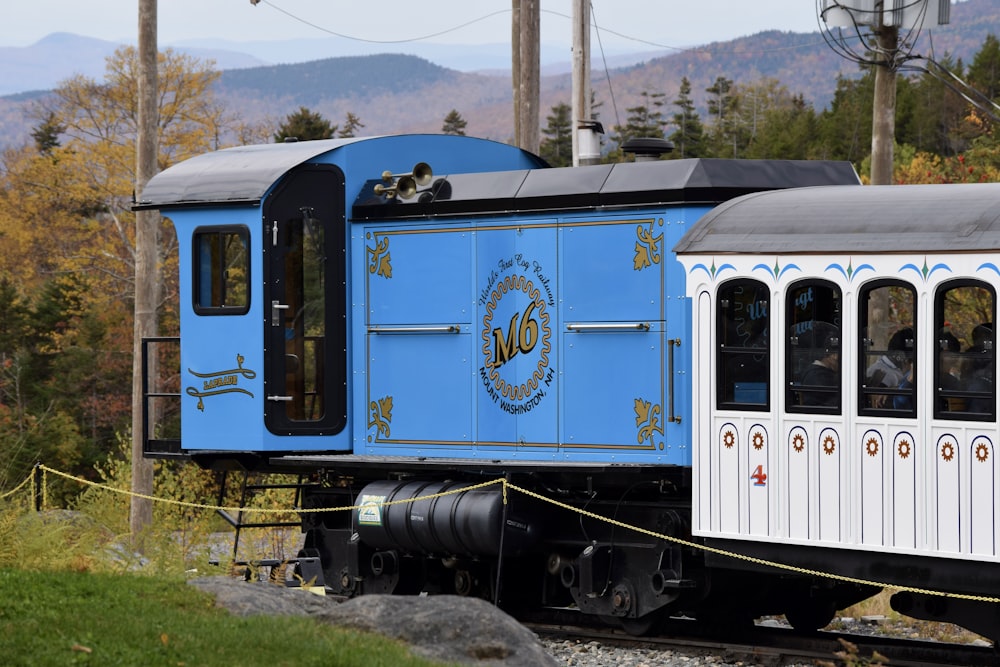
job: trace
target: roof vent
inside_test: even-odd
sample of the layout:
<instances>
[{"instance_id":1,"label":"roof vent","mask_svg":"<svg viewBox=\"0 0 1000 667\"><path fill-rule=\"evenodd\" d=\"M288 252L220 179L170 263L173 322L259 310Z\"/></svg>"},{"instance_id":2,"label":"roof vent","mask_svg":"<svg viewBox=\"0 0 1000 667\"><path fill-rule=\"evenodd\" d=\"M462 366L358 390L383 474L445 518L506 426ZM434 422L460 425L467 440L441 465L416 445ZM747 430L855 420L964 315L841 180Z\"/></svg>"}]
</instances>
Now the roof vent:
<instances>
[{"instance_id":1,"label":"roof vent","mask_svg":"<svg viewBox=\"0 0 1000 667\"><path fill-rule=\"evenodd\" d=\"M661 138L647 137L645 138L633 138L626 141L622 146L623 152L634 154L636 162L658 160L662 155L673 151L674 147L673 143Z\"/></svg>"}]
</instances>

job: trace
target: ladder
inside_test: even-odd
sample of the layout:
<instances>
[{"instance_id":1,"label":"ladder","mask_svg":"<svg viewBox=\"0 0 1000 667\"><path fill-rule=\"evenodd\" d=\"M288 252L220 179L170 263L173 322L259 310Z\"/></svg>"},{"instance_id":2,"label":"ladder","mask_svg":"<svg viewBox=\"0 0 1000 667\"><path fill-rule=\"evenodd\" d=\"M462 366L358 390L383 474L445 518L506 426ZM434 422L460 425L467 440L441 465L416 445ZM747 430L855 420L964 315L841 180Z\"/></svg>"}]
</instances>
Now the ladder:
<instances>
[{"instance_id":1,"label":"ladder","mask_svg":"<svg viewBox=\"0 0 1000 667\"><path fill-rule=\"evenodd\" d=\"M241 530L251 528L289 528L301 526L301 521L251 521L247 518L254 513L254 509L246 509L249 502L257 492L275 489L294 490L292 508L297 509L301 508L302 490L312 484L300 473L295 482L283 482L275 483L266 481L267 474L254 475L248 470L243 470L240 482L240 493L239 508L235 517L224 508L230 471L223 471L219 492L217 513L235 530L232 551L232 561L234 565L247 567L243 575L248 581L252 577L253 569L257 568L259 573L263 572L262 568L267 568L271 579L276 577L279 566L291 564L295 566L300 579L285 580L286 586L298 586L303 581L311 581L313 586L320 587L324 585L322 570L318 557L308 557L300 555L294 558L265 558L246 560L237 560ZM212 561L213 565L219 565L218 561Z\"/></svg>"}]
</instances>

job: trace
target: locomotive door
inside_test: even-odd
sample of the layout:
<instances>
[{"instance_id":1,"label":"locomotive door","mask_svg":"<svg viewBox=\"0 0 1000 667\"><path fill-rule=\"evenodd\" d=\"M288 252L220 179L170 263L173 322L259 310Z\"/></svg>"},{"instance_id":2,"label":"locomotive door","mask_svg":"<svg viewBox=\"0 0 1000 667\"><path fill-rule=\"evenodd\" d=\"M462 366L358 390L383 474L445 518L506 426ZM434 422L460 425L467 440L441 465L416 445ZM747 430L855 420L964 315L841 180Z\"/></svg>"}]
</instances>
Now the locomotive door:
<instances>
[{"instance_id":1,"label":"locomotive door","mask_svg":"<svg viewBox=\"0 0 1000 667\"><path fill-rule=\"evenodd\" d=\"M265 424L272 433L282 435L338 433L346 426L346 334L344 177L339 169L331 165L306 165L290 173L267 202L264 212L265 293L264 297L265 355Z\"/></svg>"}]
</instances>

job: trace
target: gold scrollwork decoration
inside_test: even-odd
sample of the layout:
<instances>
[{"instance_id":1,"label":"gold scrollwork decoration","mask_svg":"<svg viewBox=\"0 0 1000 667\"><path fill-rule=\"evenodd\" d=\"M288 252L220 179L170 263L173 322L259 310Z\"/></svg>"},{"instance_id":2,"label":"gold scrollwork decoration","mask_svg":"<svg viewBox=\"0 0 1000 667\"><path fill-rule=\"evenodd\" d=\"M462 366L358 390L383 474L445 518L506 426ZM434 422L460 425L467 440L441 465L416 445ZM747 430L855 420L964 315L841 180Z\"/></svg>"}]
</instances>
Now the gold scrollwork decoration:
<instances>
[{"instance_id":1,"label":"gold scrollwork decoration","mask_svg":"<svg viewBox=\"0 0 1000 667\"><path fill-rule=\"evenodd\" d=\"M647 440L649 441L650 445L654 445L653 439L654 433L664 434L663 428L660 422L660 417L662 410L660 405L645 401L640 398L634 399L634 408L636 416L636 425L639 429L637 435L637 442L641 444Z\"/></svg>"},{"instance_id":2,"label":"gold scrollwork decoration","mask_svg":"<svg viewBox=\"0 0 1000 667\"><path fill-rule=\"evenodd\" d=\"M663 240L663 234L654 235L654 222L650 221L648 230L642 225L637 226L636 231L638 239L635 246L636 253L634 260L634 269L638 271L659 263L661 260L660 245Z\"/></svg>"},{"instance_id":3,"label":"gold scrollwork decoration","mask_svg":"<svg viewBox=\"0 0 1000 667\"><path fill-rule=\"evenodd\" d=\"M388 279L392 277L391 258L389 250L389 238L384 236L381 240L377 240L374 248L365 246L370 259L368 269L370 273L376 274Z\"/></svg>"},{"instance_id":4,"label":"gold scrollwork decoration","mask_svg":"<svg viewBox=\"0 0 1000 667\"><path fill-rule=\"evenodd\" d=\"M390 395L374 401L370 401L370 415L368 423L369 428L376 427L378 433L387 438L390 436L390 423L392 418L391 414L393 406L393 399Z\"/></svg>"},{"instance_id":5,"label":"gold scrollwork decoration","mask_svg":"<svg viewBox=\"0 0 1000 667\"><path fill-rule=\"evenodd\" d=\"M236 354L237 368L207 373L197 372L189 368L188 373L203 380L201 389L193 386L184 389L187 394L198 399L197 408L200 412L205 410L204 398L229 393L241 393L253 397L253 393L238 386L240 376L247 380L253 380L256 376L256 372L252 370L243 368L244 356L238 353Z\"/></svg>"}]
</instances>

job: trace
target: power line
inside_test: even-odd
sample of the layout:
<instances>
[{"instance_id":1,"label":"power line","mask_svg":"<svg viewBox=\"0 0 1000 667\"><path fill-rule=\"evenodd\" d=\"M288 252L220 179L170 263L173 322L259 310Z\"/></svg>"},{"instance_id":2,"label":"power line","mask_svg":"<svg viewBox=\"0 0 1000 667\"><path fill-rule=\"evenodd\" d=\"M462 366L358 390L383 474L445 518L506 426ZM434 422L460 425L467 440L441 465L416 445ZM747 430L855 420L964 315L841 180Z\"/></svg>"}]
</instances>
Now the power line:
<instances>
[{"instance_id":1,"label":"power line","mask_svg":"<svg viewBox=\"0 0 1000 667\"><path fill-rule=\"evenodd\" d=\"M352 41L375 44L403 44L423 41L456 32L475 24L502 14L510 14L510 9L497 10L452 27L436 32L420 36L391 40L383 40L366 38L335 31L303 18L281 7L269 0L258 0L253 4L264 4L298 22L324 33ZM678 47L636 37L600 26L594 21L591 26L598 31L640 44L677 52L708 53L718 52L719 48L701 47ZM810 47L822 43L817 41L803 44L750 51L740 50L740 55L755 54L762 54L793 49ZM571 20L571 16L557 11L541 9L542 13Z\"/></svg>"}]
</instances>

